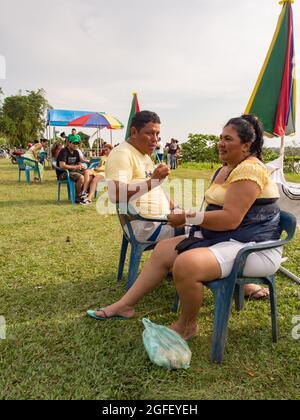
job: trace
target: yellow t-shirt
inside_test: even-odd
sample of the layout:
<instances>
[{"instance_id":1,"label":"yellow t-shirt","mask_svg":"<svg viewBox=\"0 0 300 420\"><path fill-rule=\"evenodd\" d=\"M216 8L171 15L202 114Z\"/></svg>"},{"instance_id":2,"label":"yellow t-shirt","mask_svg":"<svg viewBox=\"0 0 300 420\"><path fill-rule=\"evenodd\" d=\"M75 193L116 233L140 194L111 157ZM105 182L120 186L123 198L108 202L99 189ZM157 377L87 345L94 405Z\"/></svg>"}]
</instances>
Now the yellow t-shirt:
<instances>
[{"instance_id":1,"label":"yellow t-shirt","mask_svg":"<svg viewBox=\"0 0 300 420\"><path fill-rule=\"evenodd\" d=\"M102 156L99 164L93 171L94 176L101 175L105 176L105 168L108 156Z\"/></svg>"},{"instance_id":2,"label":"yellow t-shirt","mask_svg":"<svg viewBox=\"0 0 300 420\"><path fill-rule=\"evenodd\" d=\"M278 198L280 197L277 185L271 178L270 173L264 164L263 164L257 160L246 160L239 164L231 173L227 179L223 184L219 184L213 183L206 192L205 197L206 204L211 204L219 206L224 206L226 192L230 184L237 181L248 180L256 182L262 191L257 199L265 199Z\"/></svg>"},{"instance_id":3,"label":"yellow t-shirt","mask_svg":"<svg viewBox=\"0 0 300 420\"><path fill-rule=\"evenodd\" d=\"M153 173L155 166L150 157L141 153L134 147L126 141L114 149L110 154L107 161L105 171L105 176L106 180L112 180L121 182L125 184L130 185L150 179ZM170 208L169 201L161 186L158 186L137 199L132 198L130 202L141 215L148 218L152 217L156 218L170 213Z\"/></svg>"}]
</instances>

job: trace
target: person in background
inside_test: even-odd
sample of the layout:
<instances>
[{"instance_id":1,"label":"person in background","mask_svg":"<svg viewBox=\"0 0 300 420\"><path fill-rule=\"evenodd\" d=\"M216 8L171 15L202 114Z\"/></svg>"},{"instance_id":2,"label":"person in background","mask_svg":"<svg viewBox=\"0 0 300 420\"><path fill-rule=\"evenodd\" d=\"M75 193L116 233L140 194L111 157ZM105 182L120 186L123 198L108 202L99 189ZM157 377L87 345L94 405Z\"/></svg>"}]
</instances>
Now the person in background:
<instances>
[{"instance_id":1,"label":"person in background","mask_svg":"<svg viewBox=\"0 0 300 420\"><path fill-rule=\"evenodd\" d=\"M68 141L73 143L74 144L79 144L81 141L80 135L76 133L78 132L77 131L74 127L71 132L72 133L68 135Z\"/></svg>"},{"instance_id":2,"label":"person in background","mask_svg":"<svg viewBox=\"0 0 300 420\"><path fill-rule=\"evenodd\" d=\"M83 147L82 149L81 143L77 143L76 146L76 150L78 151L80 158L81 162L85 168L87 168L90 161L88 160L90 159L86 159L83 152Z\"/></svg>"},{"instance_id":3,"label":"person in background","mask_svg":"<svg viewBox=\"0 0 300 420\"><path fill-rule=\"evenodd\" d=\"M40 141L42 145L42 148L39 150L38 157L39 162L43 165L44 165L47 157L47 154L48 140L44 138L40 139Z\"/></svg>"},{"instance_id":4,"label":"person in background","mask_svg":"<svg viewBox=\"0 0 300 420\"><path fill-rule=\"evenodd\" d=\"M177 162L176 155L177 157L178 148L179 148L177 140L172 138L169 146L170 162L170 167L173 171L174 170L177 168Z\"/></svg>"},{"instance_id":5,"label":"person in background","mask_svg":"<svg viewBox=\"0 0 300 420\"><path fill-rule=\"evenodd\" d=\"M164 159L164 148L161 137L159 137L158 142L157 148L156 149L157 153L157 157L159 161L158 163L162 163Z\"/></svg>"},{"instance_id":6,"label":"person in background","mask_svg":"<svg viewBox=\"0 0 300 420\"><path fill-rule=\"evenodd\" d=\"M78 151L76 150L76 146L80 140L76 136L72 136L67 142L67 146L61 149L58 155L57 160L57 167L63 170L68 170L71 178L75 183L76 197L75 202L79 204L82 200L81 198L84 179L84 172L86 168L82 165ZM57 171L57 178L62 180L66 179L67 174L64 172Z\"/></svg>"},{"instance_id":7,"label":"person in background","mask_svg":"<svg viewBox=\"0 0 300 420\"><path fill-rule=\"evenodd\" d=\"M56 141L53 145L51 149L51 158L52 164L57 164L57 158L60 152L63 147L63 145L58 141Z\"/></svg>"},{"instance_id":8,"label":"person in background","mask_svg":"<svg viewBox=\"0 0 300 420\"><path fill-rule=\"evenodd\" d=\"M44 167L39 161L38 157L39 153L43 148L48 141L46 139L43 143L39 142L36 143L27 150L23 156L24 157L34 161L34 162L27 161L25 165L33 167L35 168L34 173L34 180L37 181L43 180L44 171ZM36 163L38 163L38 170L36 167Z\"/></svg>"},{"instance_id":9,"label":"person in background","mask_svg":"<svg viewBox=\"0 0 300 420\"><path fill-rule=\"evenodd\" d=\"M65 132L62 132L60 135L61 140L62 144L64 144L65 145L67 140L67 136L66 136Z\"/></svg>"},{"instance_id":10,"label":"person in background","mask_svg":"<svg viewBox=\"0 0 300 420\"><path fill-rule=\"evenodd\" d=\"M82 195L83 200L81 202L82 205L90 205L96 191L98 182L105 180L105 168L108 157L113 148L110 144L105 144L103 151L104 153L101 158L99 165L93 170L86 170L84 177L84 183Z\"/></svg>"},{"instance_id":11,"label":"person in background","mask_svg":"<svg viewBox=\"0 0 300 420\"><path fill-rule=\"evenodd\" d=\"M178 167L180 163L180 150L181 150L179 145L178 143L179 143L177 139L176 143L177 141L177 146L178 146L176 153L176 167Z\"/></svg>"}]
</instances>

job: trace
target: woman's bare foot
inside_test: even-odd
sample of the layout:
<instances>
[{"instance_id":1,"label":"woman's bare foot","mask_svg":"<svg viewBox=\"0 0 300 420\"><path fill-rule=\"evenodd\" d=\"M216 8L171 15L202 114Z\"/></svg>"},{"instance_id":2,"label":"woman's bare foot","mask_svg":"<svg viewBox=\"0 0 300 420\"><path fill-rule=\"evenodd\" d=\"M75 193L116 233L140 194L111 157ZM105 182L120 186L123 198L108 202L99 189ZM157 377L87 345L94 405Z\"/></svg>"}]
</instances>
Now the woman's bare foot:
<instances>
[{"instance_id":1,"label":"woman's bare foot","mask_svg":"<svg viewBox=\"0 0 300 420\"><path fill-rule=\"evenodd\" d=\"M127 318L131 318L134 316L135 312L134 308L128 306L120 305L118 302L104 308L102 309L105 309L105 313L107 317L118 316L122 316ZM95 315L100 317L104 316L102 311L95 311Z\"/></svg>"},{"instance_id":2,"label":"woman's bare foot","mask_svg":"<svg viewBox=\"0 0 300 420\"><path fill-rule=\"evenodd\" d=\"M246 284L244 290L246 298L247 297L249 297L249 299L257 300L259 299L263 299L269 297L269 292L268 288L263 288L258 285L254 284L248 284L247 286Z\"/></svg>"},{"instance_id":3,"label":"woman's bare foot","mask_svg":"<svg viewBox=\"0 0 300 420\"><path fill-rule=\"evenodd\" d=\"M169 328L178 333L183 339L187 341L197 335L199 329L197 324L196 322L188 325L185 324L185 325L179 321L177 321L177 322L170 326Z\"/></svg>"}]
</instances>

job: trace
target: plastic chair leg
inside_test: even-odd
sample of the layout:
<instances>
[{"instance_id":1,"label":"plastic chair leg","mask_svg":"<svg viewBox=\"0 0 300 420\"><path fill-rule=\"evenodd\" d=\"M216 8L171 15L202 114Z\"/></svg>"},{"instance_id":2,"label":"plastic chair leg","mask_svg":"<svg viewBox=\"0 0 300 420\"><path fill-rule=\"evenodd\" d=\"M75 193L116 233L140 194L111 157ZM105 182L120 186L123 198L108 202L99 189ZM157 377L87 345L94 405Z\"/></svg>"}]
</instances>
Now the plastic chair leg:
<instances>
[{"instance_id":1,"label":"plastic chair leg","mask_svg":"<svg viewBox=\"0 0 300 420\"><path fill-rule=\"evenodd\" d=\"M58 187L58 204L60 204L60 197L61 189L61 185L59 182Z\"/></svg>"},{"instance_id":2,"label":"plastic chair leg","mask_svg":"<svg viewBox=\"0 0 300 420\"><path fill-rule=\"evenodd\" d=\"M26 183L29 184L30 184L30 170L26 169L25 171L26 179Z\"/></svg>"},{"instance_id":3,"label":"plastic chair leg","mask_svg":"<svg viewBox=\"0 0 300 420\"><path fill-rule=\"evenodd\" d=\"M176 291L176 293L173 305L171 309L171 312L176 313L178 312L180 305L180 301L178 293Z\"/></svg>"},{"instance_id":4,"label":"plastic chair leg","mask_svg":"<svg viewBox=\"0 0 300 420\"><path fill-rule=\"evenodd\" d=\"M42 182L42 180L40 172L39 165L37 164L36 170L37 170L39 181Z\"/></svg>"},{"instance_id":5,"label":"plastic chair leg","mask_svg":"<svg viewBox=\"0 0 300 420\"><path fill-rule=\"evenodd\" d=\"M125 262L127 253L128 245L129 243L124 234L123 237L121 250L119 264L117 280L120 281L122 280L123 273L124 267Z\"/></svg>"},{"instance_id":6,"label":"plastic chair leg","mask_svg":"<svg viewBox=\"0 0 300 420\"><path fill-rule=\"evenodd\" d=\"M67 189L68 195L68 199L70 202L70 187L68 182L67 185Z\"/></svg>"},{"instance_id":7,"label":"plastic chair leg","mask_svg":"<svg viewBox=\"0 0 300 420\"><path fill-rule=\"evenodd\" d=\"M68 183L68 187L70 192L70 200L73 205L75 204L75 183L71 181Z\"/></svg>"},{"instance_id":8,"label":"plastic chair leg","mask_svg":"<svg viewBox=\"0 0 300 420\"><path fill-rule=\"evenodd\" d=\"M270 300L271 311L272 331L272 339L274 343L278 343L278 331L277 310L277 295L275 283L275 279L274 277L270 283L269 282Z\"/></svg>"},{"instance_id":9,"label":"plastic chair leg","mask_svg":"<svg viewBox=\"0 0 300 420\"><path fill-rule=\"evenodd\" d=\"M233 286L225 285L225 287L223 286L214 291L215 297L214 322L214 326L212 342L211 357L211 362L221 364L223 359L223 355L225 347L227 336L228 324L230 313L232 301L232 297L234 289L234 284Z\"/></svg>"},{"instance_id":10,"label":"plastic chair leg","mask_svg":"<svg viewBox=\"0 0 300 420\"><path fill-rule=\"evenodd\" d=\"M142 247L138 246L131 246L131 251L129 267L128 280L127 278L126 290L129 290L135 282L138 272L140 261L143 251Z\"/></svg>"},{"instance_id":11,"label":"plastic chair leg","mask_svg":"<svg viewBox=\"0 0 300 420\"><path fill-rule=\"evenodd\" d=\"M242 284L236 284L235 289L235 306L237 311L239 311L243 310L244 306L245 299L244 298L244 285Z\"/></svg>"}]
</instances>

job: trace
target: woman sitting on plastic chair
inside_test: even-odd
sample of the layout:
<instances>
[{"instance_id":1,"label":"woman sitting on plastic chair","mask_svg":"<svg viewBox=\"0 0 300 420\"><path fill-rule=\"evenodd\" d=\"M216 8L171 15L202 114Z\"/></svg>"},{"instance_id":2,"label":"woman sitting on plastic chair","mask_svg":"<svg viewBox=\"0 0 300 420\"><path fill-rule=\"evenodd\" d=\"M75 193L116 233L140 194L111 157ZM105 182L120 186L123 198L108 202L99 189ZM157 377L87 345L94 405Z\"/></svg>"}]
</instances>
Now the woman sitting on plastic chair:
<instances>
[{"instance_id":1,"label":"woman sitting on plastic chair","mask_svg":"<svg viewBox=\"0 0 300 420\"><path fill-rule=\"evenodd\" d=\"M85 198L81 204L88 205L92 204L92 200L96 191L98 182L105 180L105 165L108 157L110 153L113 148L110 144L106 144L104 148L104 153L101 159L100 163L96 168L91 170L87 169L85 172L85 176L83 189L82 196Z\"/></svg>"},{"instance_id":2,"label":"woman sitting on plastic chair","mask_svg":"<svg viewBox=\"0 0 300 420\"><path fill-rule=\"evenodd\" d=\"M38 159L39 152L47 147L48 141L47 139L42 139L41 142L36 143L27 150L23 156L25 158L27 158L36 162L27 161L25 165L30 166L35 168L34 173L34 181L38 181L43 180L44 168L43 164L40 163ZM37 164L39 169L38 171L37 169Z\"/></svg>"},{"instance_id":3,"label":"woman sitting on plastic chair","mask_svg":"<svg viewBox=\"0 0 300 420\"><path fill-rule=\"evenodd\" d=\"M135 305L148 293L159 285L171 269L181 304L181 312L178 321L170 327L179 333L185 340L197 334L197 318L203 299L204 288L203 283L227 277L230 273L239 250L252 243L259 242L275 241L279 239L280 210L276 203L279 196L277 185L272 181L266 168L261 159L263 143L263 129L259 120L251 115L245 115L240 118L235 118L229 121L224 128L220 138L219 153L223 165L214 176L213 181L205 196L207 205L206 211L194 213L190 212L172 213L169 217L170 224L175 227L185 225L193 226L188 238L178 237L160 242L155 248L151 256L132 288L117 302L105 308L96 311L88 311L88 315L98 320L117 319L127 319L133 317ZM252 253L246 261L244 275L248 277L267 276L275 273L281 265L282 248ZM246 285L245 290L246 295L256 294L260 290L254 285Z\"/></svg>"}]
</instances>

